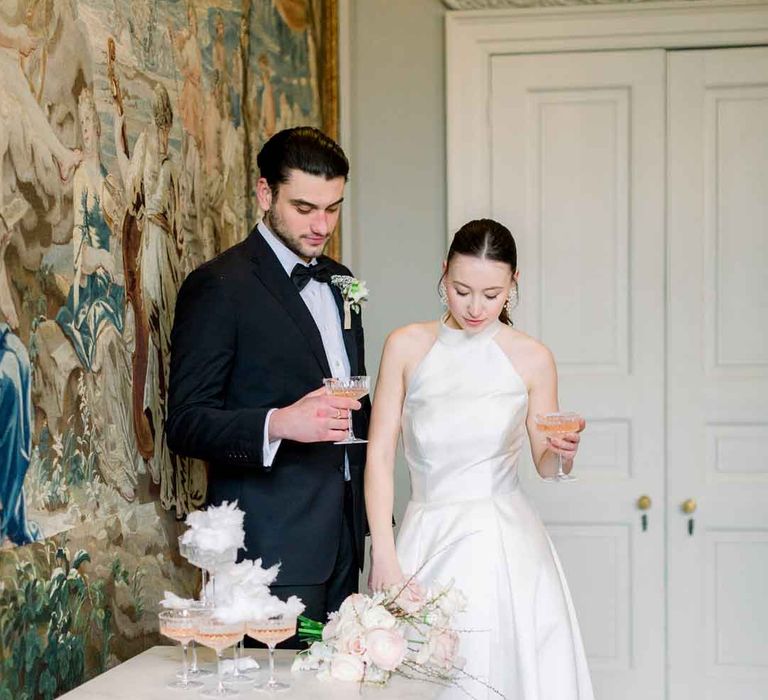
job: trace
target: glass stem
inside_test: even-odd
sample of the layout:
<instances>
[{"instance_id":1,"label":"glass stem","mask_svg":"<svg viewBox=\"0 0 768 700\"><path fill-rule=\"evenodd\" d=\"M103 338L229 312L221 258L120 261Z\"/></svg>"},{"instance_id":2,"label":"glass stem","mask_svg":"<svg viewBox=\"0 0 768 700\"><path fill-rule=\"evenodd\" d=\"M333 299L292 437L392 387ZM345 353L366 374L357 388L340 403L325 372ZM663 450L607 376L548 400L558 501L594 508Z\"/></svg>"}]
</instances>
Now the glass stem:
<instances>
[{"instance_id":1,"label":"glass stem","mask_svg":"<svg viewBox=\"0 0 768 700\"><path fill-rule=\"evenodd\" d=\"M350 409L348 418L349 428L348 435L349 439L355 439L353 428L353 423L352 412Z\"/></svg>"},{"instance_id":2,"label":"glass stem","mask_svg":"<svg viewBox=\"0 0 768 700\"><path fill-rule=\"evenodd\" d=\"M557 477L560 478L565 476L563 464L563 458L562 454L558 453L558 470Z\"/></svg>"},{"instance_id":3,"label":"glass stem","mask_svg":"<svg viewBox=\"0 0 768 700\"><path fill-rule=\"evenodd\" d=\"M223 681L222 662L222 652L219 650L217 650L217 675L218 677L217 694L221 695L225 695L225 689Z\"/></svg>"},{"instance_id":4,"label":"glass stem","mask_svg":"<svg viewBox=\"0 0 768 700\"><path fill-rule=\"evenodd\" d=\"M189 680L188 675L188 670L187 651L188 643L181 643L182 651L182 675L181 680L182 684L187 685Z\"/></svg>"},{"instance_id":5,"label":"glass stem","mask_svg":"<svg viewBox=\"0 0 768 700\"><path fill-rule=\"evenodd\" d=\"M193 639L190 643L192 651L192 661L190 669L194 674L199 670L197 657L196 646Z\"/></svg>"},{"instance_id":6,"label":"glass stem","mask_svg":"<svg viewBox=\"0 0 768 700\"><path fill-rule=\"evenodd\" d=\"M272 685L275 684L274 669L274 644L268 645L269 663L270 675L268 685Z\"/></svg>"},{"instance_id":7,"label":"glass stem","mask_svg":"<svg viewBox=\"0 0 768 700\"><path fill-rule=\"evenodd\" d=\"M240 652L240 642L233 646L233 678L237 678L241 675L239 670Z\"/></svg>"},{"instance_id":8,"label":"glass stem","mask_svg":"<svg viewBox=\"0 0 768 700\"><path fill-rule=\"evenodd\" d=\"M207 607L208 604L206 587L207 589L207 572L205 569L201 569L202 590L201 591L201 602L203 607Z\"/></svg>"}]
</instances>

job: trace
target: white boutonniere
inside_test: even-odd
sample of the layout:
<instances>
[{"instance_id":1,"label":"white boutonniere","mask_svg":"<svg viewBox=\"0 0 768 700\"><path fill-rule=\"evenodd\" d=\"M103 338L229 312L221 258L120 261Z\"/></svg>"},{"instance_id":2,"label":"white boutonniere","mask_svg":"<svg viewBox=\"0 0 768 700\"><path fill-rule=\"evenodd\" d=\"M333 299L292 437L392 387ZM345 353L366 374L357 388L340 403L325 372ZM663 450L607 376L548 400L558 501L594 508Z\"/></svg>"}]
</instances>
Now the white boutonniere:
<instances>
[{"instance_id":1,"label":"white boutonniere","mask_svg":"<svg viewBox=\"0 0 768 700\"><path fill-rule=\"evenodd\" d=\"M344 329L351 329L351 310L359 314L361 310L361 306L368 298L368 289L365 282L351 276L341 275L333 275L331 278L331 284L337 287L340 291L342 296L344 307Z\"/></svg>"}]
</instances>

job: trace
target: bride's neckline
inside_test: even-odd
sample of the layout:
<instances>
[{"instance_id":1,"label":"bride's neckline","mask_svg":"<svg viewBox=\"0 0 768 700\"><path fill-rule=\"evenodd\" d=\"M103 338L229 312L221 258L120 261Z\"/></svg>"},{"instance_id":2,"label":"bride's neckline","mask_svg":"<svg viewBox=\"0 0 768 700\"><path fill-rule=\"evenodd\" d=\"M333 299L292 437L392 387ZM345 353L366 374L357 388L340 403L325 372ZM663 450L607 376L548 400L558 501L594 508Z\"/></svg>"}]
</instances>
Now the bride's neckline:
<instances>
[{"instance_id":1,"label":"bride's neckline","mask_svg":"<svg viewBox=\"0 0 768 700\"><path fill-rule=\"evenodd\" d=\"M477 343L487 339L493 338L502 326L501 320L495 319L479 331L472 332L461 329L452 328L447 325L448 314L444 314L439 321L439 339L444 343L451 345L457 345L463 343Z\"/></svg>"}]
</instances>

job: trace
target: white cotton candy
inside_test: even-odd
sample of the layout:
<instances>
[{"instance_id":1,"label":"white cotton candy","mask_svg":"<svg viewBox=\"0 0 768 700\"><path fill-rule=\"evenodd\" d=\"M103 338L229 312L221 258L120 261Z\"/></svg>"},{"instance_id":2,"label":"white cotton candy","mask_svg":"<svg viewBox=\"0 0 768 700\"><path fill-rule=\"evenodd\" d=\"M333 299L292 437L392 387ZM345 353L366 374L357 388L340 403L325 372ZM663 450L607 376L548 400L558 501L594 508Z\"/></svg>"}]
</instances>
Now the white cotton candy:
<instances>
[{"instance_id":1,"label":"white cotton candy","mask_svg":"<svg viewBox=\"0 0 768 700\"><path fill-rule=\"evenodd\" d=\"M251 604L250 598L238 593L229 598L225 604L221 604L217 600L213 615L217 619L226 623L235 623L240 622L244 623L250 618Z\"/></svg>"},{"instance_id":2,"label":"white cotton candy","mask_svg":"<svg viewBox=\"0 0 768 700\"><path fill-rule=\"evenodd\" d=\"M186 523L190 528L181 536L181 543L198 548L205 551L218 552L223 552L227 550L244 548L244 512L237 507L237 502L230 503L225 501L219 506L211 506L205 510L194 511L187 516Z\"/></svg>"},{"instance_id":3,"label":"white cotton candy","mask_svg":"<svg viewBox=\"0 0 768 700\"><path fill-rule=\"evenodd\" d=\"M244 655L239 658L237 666L238 670L243 671L251 669L259 669L260 667L257 661L253 658L249 656ZM233 659L223 659L221 665L222 673L226 675L232 673L235 664Z\"/></svg>"},{"instance_id":4,"label":"white cotton candy","mask_svg":"<svg viewBox=\"0 0 768 700\"><path fill-rule=\"evenodd\" d=\"M286 604L270 594L266 587L259 587L248 591L236 586L229 590L226 597L220 596L217 589L215 617L225 622L236 622L254 620L261 620L283 614Z\"/></svg>"},{"instance_id":5,"label":"white cotton candy","mask_svg":"<svg viewBox=\"0 0 768 700\"><path fill-rule=\"evenodd\" d=\"M165 591L164 594L165 597L160 601L160 605L165 608L179 610L188 609L194 606L197 602L192 599L184 599L170 591Z\"/></svg>"},{"instance_id":6,"label":"white cotton candy","mask_svg":"<svg viewBox=\"0 0 768 700\"><path fill-rule=\"evenodd\" d=\"M284 613L284 603L274 596L267 594L267 595L252 598L249 616L249 620L256 621L264 620L272 617L276 617Z\"/></svg>"},{"instance_id":7,"label":"white cotton candy","mask_svg":"<svg viewBox=\"0 0 768 700\"><path fill-rule=\"evenodd\" d=\"M279 573L279 563L267 569L262 569L260 558L255 561L245 560L238 563L229 565L217 572L213 582L209 582L205 592L214 600L216 605L228 605L235 596L241 598L248 597L257 598L269 595L268 586L273 583Z\"/></svg>"},{"instance_id":8,"label":"white cotton candy","mask_svg":"<svg viewBox=\"0 0 768 700\"><path fill-rule=\"evenodd\" d=\"M276 563L271 567L265 570L262 566L262 561L260 557L253 562L253 567L249 578L249 582L255 585L262 585L269 586L273 584L278 575L280 567L280 563Z\"/></svg>"},{"instance_id":9,"label":"white cotton candy","mask_svg":"<svg viewBox=\"0 0 768 700\"><path fill-rule=\"evenodd\" d=\"M277 577L280 565L276 564L265 570L261 565L261 558L254 561L246 560L224 567L207 585L206 593L214 602L216 609L215 615L223 621L232 622L251 620L262 620L279 616L295 617L305 609L303 603L295 595L284 602L270 594L268 586L274 582Z\"/></svg>"},{"instance_id":10,"label":"white cotton candy","mask_svg":"<svg viewBox=\"0 0 768 700\"><path fill-rule=\"evenodd\" d=\"M302 613L305 607L302 601L297 596L291 596L287 601L283 601L275 596L263 597L253 600L252 615L251 620L262 620L277 617L295 617Z\"/></svg>"},{"instance_id":11,"label":"white cotton candy","mask_svg":"<svg viewBox=\"0 0 768 700\"><path fill-rule=\"evenodd\" d=\"M292 596L288 598L285 604L285 610L287 615L292 616L297 616L301 614L304 610L305 606L301 600L297 596Z\"/></svg>"},{"instance_id":12,"label":"white cotton candy","mask_svg":"<svg viewBox=\"0 0 768 700\"><path fill-rule=\"evenodd\" d=\"M261 565L261 558L254 561L250 560L244 560L238 563L229 565L217 572L217 581L223 581L225 585L237 585L247 589L259 586L269 586L275 581L279 572L280 565L276 564L268 569L263 569Z\"/></svg>"}]
</instances>

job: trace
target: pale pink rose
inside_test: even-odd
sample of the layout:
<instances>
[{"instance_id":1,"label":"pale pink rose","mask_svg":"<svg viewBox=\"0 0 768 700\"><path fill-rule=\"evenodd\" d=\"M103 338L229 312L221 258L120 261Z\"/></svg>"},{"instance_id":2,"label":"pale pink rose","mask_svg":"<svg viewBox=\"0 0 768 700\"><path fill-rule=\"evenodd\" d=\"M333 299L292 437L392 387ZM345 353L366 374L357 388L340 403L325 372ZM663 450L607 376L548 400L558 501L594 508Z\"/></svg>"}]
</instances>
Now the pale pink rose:
<instances>
[{"instance_id":1,"label":"pale pink rose","mask_svg":"<svg viewBox=\"0 0 768 700\"><path fill-rule=\"evenodd\" d=\"M415 579L411 579L404 587L400 585L396 587L393 593L400 591L394 602L407 613L413 613L417 612L423 607L427 600L427 595L424 589Z\"/></svg>"},{"instance_id":2,"label":"pale pink rose","mask_svg":"<svg viewBox=\"0 0 768 700\"><path fill-rule=\"evenodd\" d=\"M348 643L350 639L353 639L363 634L364 630L356 620L349 618L343 618L339 621L339 625L336 632L336 639L341 643Z\"/></svg>"},{"instance_id":3,"label":"pale pink rose","mask_svg":"<svg viewBox=\"0 0 768 700\"><path fill-rule=\"evenodd\" d=\"M351 617L340 617L333 641L333 644L340 653L361 656L365 654L365 644L363 638L364 629Z\"/></svg>"},{"instance_id":4,"label":"pale pink rose","mask_svg":"<svg viewBox=\"0 0 768 700\"><path fill-rule=\"evenodd\" d=\"M454 667L458 652L459 646L459 637L456 631L450 630L433 630L429 638L430 662L436 666L448 670Z\"/></svg>"},{"instance_id":5,"label":"pale pink rose","mask_svg":"<svg viewBox=\"0 0 768 700\"><path fill-rule=\"evenodd\" d=\"M365 633L365 642L367 647L368 657L373 664L384 671L394 671L404 660L407 649L407 643L404 637L397 629L389 628L375 628Z\"/></svg>"},{"instance_id":6,"label":"pale pink rose","mask_svg":"<svg viewBox=\"0 0 768 700\"><path fill-rule=\"evenodd\" d=\"M348 654L335 654L331 660L330 665L330 673L331 677L339 681L354 682L358 682L362 680L364 675L365 669L364 663L360 657Z\"/></svg>"},{"instance_id":7,"label":"pale pink rose","mask_svg":"<svg viewBox=\"0 0 768 700\"><path fill-rule=\"evenodd\" d=\"M334 643L339 650L344 653L353 653L353 649L356 649L356 642L363 634L364 630L356 621L349 619L342 619L339 624L335 638Z\"/></svg>"},{"instance_id":8,"label":"pale pink rose","mask_svg":"<svg viewBox=\"0 0 768 700\"><path fill-rule=\"evenodd\" d=\"M345 652L357 656L363 656L366 652L367 649L364 635L359 635L347 638Z\"/></svg>"}]
</instances>

